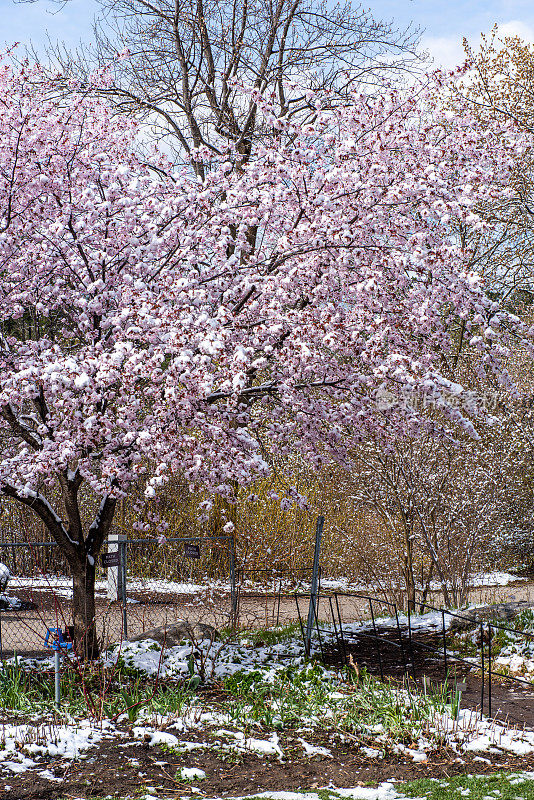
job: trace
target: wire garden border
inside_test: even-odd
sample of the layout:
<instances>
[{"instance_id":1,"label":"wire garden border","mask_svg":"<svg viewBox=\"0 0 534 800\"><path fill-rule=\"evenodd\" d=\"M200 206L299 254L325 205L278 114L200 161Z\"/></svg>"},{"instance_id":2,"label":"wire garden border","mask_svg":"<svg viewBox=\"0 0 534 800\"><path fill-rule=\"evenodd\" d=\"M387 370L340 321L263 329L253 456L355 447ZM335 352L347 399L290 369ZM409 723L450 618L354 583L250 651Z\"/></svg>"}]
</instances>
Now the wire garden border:
<instances>
[{"instance_id":1,"label":"wire garden border","mask_svg":"<svg viewBox=\"0 0 534 800\"><path fill-rule=\"evenodd\" d=\"M493 697L492 686L496 679L534 690L534 681L512 675L506 675L494 669L492 646L495 631L501 630L534 641L534 635L511 626L485 620L477 620L458 612L436 607L422 601L420 607L441 614L441 625L435 631L441 642L440 648L414 639L412 621L413 612L408 611L405 615L407 622L400 622L398 604L359 592L334 592L320 594L320 600L328 603L326 621L320 622L317 607L314 613L314 627L322 661L332 654L332 643L339 656L339 664L345 666L350 665L350 640L367 640L375 654L381 681L392 676L388 675L383 662L385 640L380 631L386 628L396 630L396 641L387 637L387 647L398 652L399 667L406 679L416 682L425 677L425 672L416 670L416 650L423 651L443 664L443 671L446 682L451 668L458 664L480 673L480 710L483 714L486 703L488 718L493 714ZM476 659L465 658L452 651L447 645L448 627L446 623L447 617L452 617L469 623L469 627L479 630L480 642ZM367 601L370 615L370 624L354 632L348 630L348 622L343 619L340 599L349 597ZM311 648L307 645L306 626L307 609L311 606L311 592L301 592L294 595L305 654L311 658ZM391 609L391 616L386 627L377 612L377 607ZM303 602L307 608L300 608Z\"/></svg>"}]
</instances>

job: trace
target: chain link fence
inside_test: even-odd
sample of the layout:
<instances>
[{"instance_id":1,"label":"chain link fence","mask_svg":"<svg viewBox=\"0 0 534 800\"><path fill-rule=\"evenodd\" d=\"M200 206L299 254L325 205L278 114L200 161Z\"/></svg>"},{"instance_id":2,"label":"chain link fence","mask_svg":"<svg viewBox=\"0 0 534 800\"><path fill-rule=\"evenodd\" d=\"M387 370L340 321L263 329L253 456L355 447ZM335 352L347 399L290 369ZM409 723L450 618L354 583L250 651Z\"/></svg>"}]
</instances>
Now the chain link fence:
<instances>
[{"instance_id":1,"label":"chain link fence","mask_svg":"<svg viewBox=\"0 0 534 800\"><path fill-rule=\"evenodd\" d=\"M143 635L155 629L185 620L192 624L203 622L218 628L236 623L237 599L234 542L230 536L215 536L170 538L161 542L144 539L128 539L122 536L110 536L98 561L95 590L97 631L102 646ZM47 653L44 643L47 628L60 628L67 631L72 622L72 581L67 563L56 542L0 542L0 560L9 570L11 577L7 588L0 596L0 657L8 657L16 653L27 656L41 656Z\"/></svg>"}]
</instances>

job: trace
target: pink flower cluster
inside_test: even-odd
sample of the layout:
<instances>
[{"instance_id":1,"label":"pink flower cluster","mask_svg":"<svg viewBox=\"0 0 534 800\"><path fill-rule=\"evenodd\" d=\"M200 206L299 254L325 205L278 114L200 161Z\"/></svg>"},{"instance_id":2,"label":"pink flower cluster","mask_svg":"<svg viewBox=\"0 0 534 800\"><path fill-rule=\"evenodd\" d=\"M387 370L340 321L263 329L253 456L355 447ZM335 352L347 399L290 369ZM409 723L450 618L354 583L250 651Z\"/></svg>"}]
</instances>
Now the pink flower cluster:
<instances>
[{"instance_id":1,"label":"pink flower cluster","mask_svg":"<svg viewBox=\"0 0 534 800\"><path fill-rule=\"evenodd\" d=\"M452 379L456 342L450 327L459 322L480 366L501 381L509 380L501 365L510 331L526 339L531 334L485 293L484 282L470 266L469 235L485 229L477 209L506 195L510 171L525 145L507 122L484 127L465 110L447 111L447 80L441 75L405 96L356 97L346 107L323 111L318 100L315 116L305 125L272 119L268 101L260 101L267 136L248 164L240 164L231 152L207 166L205 182L157 154L149 167L136 156L136 126L81 89L60 100L36 67L15 72L4 63L0 76L0 371L0 482L26 498L60 475L78 475L100 493L124 494L132 480L149 469L148 497L173 473L183 474L191 484L228 495L232 482L246 483L268 470L269 456L297 452L317 465L330 458L349 459L355 444L369 432L392 438L424 426L445 434L459 425L474 434L472 394Z\"/></svg>"}]
</instances>

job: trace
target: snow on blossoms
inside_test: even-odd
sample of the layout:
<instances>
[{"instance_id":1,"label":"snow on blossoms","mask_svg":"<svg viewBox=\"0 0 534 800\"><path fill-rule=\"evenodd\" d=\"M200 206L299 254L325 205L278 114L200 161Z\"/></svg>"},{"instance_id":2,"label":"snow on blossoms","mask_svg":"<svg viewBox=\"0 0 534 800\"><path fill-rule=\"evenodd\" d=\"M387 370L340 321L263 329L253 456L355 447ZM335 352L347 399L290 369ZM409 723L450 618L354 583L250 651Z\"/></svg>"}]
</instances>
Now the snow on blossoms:
<instances>
[{"instance_id":1,"label":"snow on blossoms","mask_svg":"<svg viewBox=\"0 0 534 800\"><path fill-rule=\"evenodd\" d=\"M356 97L344 108L322 111L320 101L310 124L279 121L247 164L230 152L206 164L206 179L200 183L189 168L177 169L155 151L150 165L135 156L135 125L76 87L62 101L37 68L25 67L18 73L3 63L0 76L0 202L1 428L0 489L38 514L65 551L74 573L87 575L113 519L116 500L149 465L148 496L174 472L214 492L228 493L233 481L245 483L268 470L267 455L298 449L311 461L348 457L355 442L369 431L393 438L424 423L417 398L432 398L433 426L472 428L466 403L473 397L454 381L451 369L455 346L450 324L460 319L483 368L506 381L500 361L507 352L506 332L529 333L487 297L456 232L483 226L476 208L499 199L523 144L509 124L484 127L467 113L443 111L444 77L428 77L428 88L406 96ZM85 481L101 499L98 514L86 530L79 515L78 492ZM52 508L42 488L58 485L67 517ZM268 102L260 101L266 131L272 123Z\"/></svg>"}]
</instances>

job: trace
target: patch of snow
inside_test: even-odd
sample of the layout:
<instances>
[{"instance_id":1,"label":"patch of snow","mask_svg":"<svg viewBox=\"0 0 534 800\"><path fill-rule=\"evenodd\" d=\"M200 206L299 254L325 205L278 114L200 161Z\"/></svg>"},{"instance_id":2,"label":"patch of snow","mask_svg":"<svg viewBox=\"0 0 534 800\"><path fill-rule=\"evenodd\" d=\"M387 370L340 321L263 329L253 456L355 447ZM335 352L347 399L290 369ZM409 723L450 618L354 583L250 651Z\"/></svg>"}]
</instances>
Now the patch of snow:
<instances>
[{"instance_id":1,"label":"patch of snow","mask_svg":"<svg viewBox=\"0 0 534 800\"><path fill-rule=\"evenodd\" d=\"M481 573L474 576L470 583L473 587L490 586L504 586L514 582L524 581L528 579L505 572L496 571L489 573Z\"/></svg>"},{"instance_id":2,"label":"patch of snow","mask_svg":"<svg viewBox=\"0 0 534 800\"><path fill-rule=\"evenodd\" d=\"M201 780L206 777L206 773L201 769L197 768L193 768L181 767L181 776L182 780Z\"/></svg>"},{"instance_id":3,"label":"patch of snow","mask_svg":"<svg viewBox=\"0 0 534 800\"><path fill-rule=\"evenodd\" d=\"M50 781L57 782L62 782L64 779L61 777L56 777L50 770L46 769L35 773L40 777Z\"/></svg>"},{"instance_id":4,"label":"patch of snow","mask_svg":"<svg viewBox=\"0 0 534 800\"><path fill-rule=\"evenodd\" d=\"M351 800L396 800L400 797L395 790L393 783L389 782L384 782L375 788L360 787L348 788L331 788L335 793L344 798L351 798Z\"/></svg>"},{"instance_id":5,"label":"patch of snow","mask_svg":"<svg viewBox=\"0 0 534 800\"><path fill-rule=\"evenodd\" d=\"M253 738L246 739L243 744L244 749L263 755L278 755L279 759L283 758L283 753L279 745L278 735L274 732L269 740L265 740Z\"/></svg>"},{"instance_id":6,"label":"patch of snow","mask_svg":"<svg viewBox=\"0 0 534 800\"><path fill-rule=\"evenodd\" d=\"M306 754L310 756L317 755L332 757L331 751L327 748L310 744L300 737L298 740L301 744Z\"/></svg>"},{"instance_id":7,"label":"patch of snow","mask_svg":"<svg viewBox=\"0 0 534 800\"><path fill-rule=\"evenodd\" d=\"M319 800L319 795L316 793L306 793L286 791L267 791L253 795L247 795L247 797L260 798L268 798L271 800Z\"/></svg>"},{"instance_id":8,"label":"patch of snow","mask_svg":"<svg viewBox=\"0 0 534 800\"><path fill-rule=\"evenodd\" d=\"M80 720L68 726L64 725L45 724L37 726L31 724L5 725L2 729L2 742L3 748L0 752L0 766L14 773L19 773L36 766L38 757L60 757L66 759L83 758L87 750L99 743L106 734L114 735L115 731L111 723L104 721L96 727L88 720Z\"/></svg>"},{"instance_id":9,"label":"patch of snow","mask_svg":"<svg viewBox=\"0 0 534 800\"><path fill-rule=\"evenodd\" d=\"M361 748L361 752L365 755L370 758L376 758L380 757L381 753L381 751L377 749L365 746Z\"/></svg>"},{"instance_id":10,"label":"patch of snow","mask_svg":"<svg viewBox=\"0 0 534 800\"><path fill-rule=\"evenodd\" d=\"M175 735L162 731L154 731L146 727L138 726L133 728L132 735L137 739L147 739L149 746L155 746L159 744L163 744L172 747L177 747L181 744L179 740Z\"/></svg>"}]
</instances>

